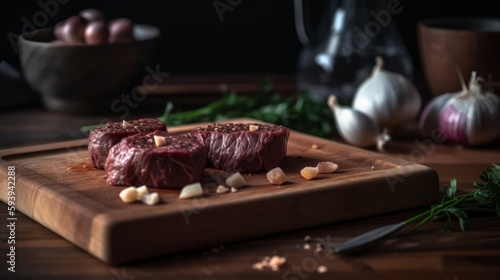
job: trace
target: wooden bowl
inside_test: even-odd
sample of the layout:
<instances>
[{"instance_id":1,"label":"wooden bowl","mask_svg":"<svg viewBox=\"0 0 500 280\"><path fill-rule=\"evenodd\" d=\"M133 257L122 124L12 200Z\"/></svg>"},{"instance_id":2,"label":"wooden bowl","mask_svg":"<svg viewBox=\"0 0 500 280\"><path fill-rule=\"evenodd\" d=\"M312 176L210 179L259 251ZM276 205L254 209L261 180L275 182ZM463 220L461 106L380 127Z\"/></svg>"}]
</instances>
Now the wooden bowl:
<instances>
[{"instance_id":1,"label":"wooden bowl","mask_svg":"<svg viewBox=\"0 0 500 280\"><path fill-rule=\"evenodd\" d=\"M467 84L472 71L476 71L478 75L489 81L492 88L498 91L500 83L500 18L456 17L441 17L426 19L417 23L418 40L421 63L430 94L434 96L449 92L458 92L461 88L457 69L462 73Z\"/></svg>"},{"instance_id":2,"label":"wooden bowl","mask_svg":"<svg viewBox=\"0 0 500 280\"><path fill-rule=\"evenodd\" d=\"M132 89L141 83L147 72L148 65L154 70L157 60L160 32L158 28L149 25L135 24L133 29L136 41L129 43L98 45L70 44L54 41L53 27L46 28L23 34L19 37L20 59L23 74L28 84L41 95L44 105L49 109L61 111L80 113L89 113L118 112L116 100L121 100L121 94L133 95Z\"/></svg>"}]
</instances>

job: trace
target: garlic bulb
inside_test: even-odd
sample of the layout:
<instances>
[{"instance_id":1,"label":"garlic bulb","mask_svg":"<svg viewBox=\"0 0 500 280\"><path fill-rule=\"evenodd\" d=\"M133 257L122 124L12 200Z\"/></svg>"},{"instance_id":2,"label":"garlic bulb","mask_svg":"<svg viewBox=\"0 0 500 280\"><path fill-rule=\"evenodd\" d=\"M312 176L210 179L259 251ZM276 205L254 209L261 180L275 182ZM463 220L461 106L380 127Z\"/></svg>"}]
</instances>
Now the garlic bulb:
<instances>
[{"instance_id":1,"label":"garlic bulb","mask_svg":"<svg viewBox=\"0 0 500 280\"><path fill-rule=\"evenodd\" d=\"M378 150L382 152L384 143L390 140L390 137L385 129L384 132L380 133L376 125L370 117L363 113L354 109L341 106L337 103L337 97L331 94L328 99L328 105L334 115L337 129L340 135L347 143L361 147L367 147L376 145Z\"/></svg>"},{"instance_id":2,"label":"garlic bulb","mask_svg":"<svg viewBox=\"0 0 500 280\"><path fill-rule=\"evenodd\" d=\"M459 77L462 87L461 91L452 93L445 93L437 96L433 98L426 104L421 113L419 119L419 128L423 136L431 136L434 130L439 129L439 117L441 113L443 107L446 103L451 97L456 96L465 92L468 90L461 73L457 68L457 73Z\"/></svg>"},{"instance_id":3,"label":"garlic bulb","mask_svg":"<svg viewBox=\"0 0 500 280\"><path fill-rule=\"evenodd\" d=\"M353 109L360 111L372 118L379 127L392 127L409 122L414 121L419 112L421 104L421 98L419 92L412 83L400 74L384 70L383 67L383 61L381 57L377 57L371 76L364 81L357 90L353 99Z\"/></svg>"},{"instance_id":4,"label":"garlic bulb","mask_svg":"<svg viewBox=\"0 0 500 280\"><path fill-rule=\"evenodd\" d=\"M473 72L471 78L468 90L458 95L451 97L442 108L439 118L439 128L448 141L459 144L470 145L479 145L488 143L500 137L500 98L489 90L483 83L486 82L480 77L475 78L477 73Z\"/></svg>"},{"instance_id":5,"label":"garlic bulb","mask_svg":"<svg viewBox=\"0 0 500 280\"><path fill-rule=\"evenodd\" d=\"M439 117L441 110L443 106L451 97L460 93L461 92L455 93L446 93L433 98L424 108L420 116L418 125L423 136L430 136L434 130L439 128Z\"/></svg>"}]
</instances>

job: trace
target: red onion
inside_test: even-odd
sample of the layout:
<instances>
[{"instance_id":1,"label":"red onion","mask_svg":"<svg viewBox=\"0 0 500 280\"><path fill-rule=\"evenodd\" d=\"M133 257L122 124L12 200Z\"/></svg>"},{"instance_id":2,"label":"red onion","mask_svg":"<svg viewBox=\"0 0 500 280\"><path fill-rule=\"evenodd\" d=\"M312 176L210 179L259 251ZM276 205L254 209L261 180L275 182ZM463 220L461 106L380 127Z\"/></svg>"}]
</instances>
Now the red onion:
<instances>
[{"instance_id":1,"label":"red onion","mask_svg":"<svg viewBox=\"0 0 500 280\"><path fill-rule=\"evenodd\" d=\"M500 138L500 97L491 92L484 84L485 80L480 77L476 77L476 73L473 71L468 90L460 94L453 96L446 102L441 111L439 117L439 128L448 141L459 144L468 145L479 145L486 144Z\"/></svg>"},{"instance_id":2,"label":"red onion","mask_svg":"<svg viewBox=\"0 0 500 280\"><path fill-rule=\"evenodd\" d=\"M108 28L107 24L103 21L96 20L98 21L93 21L87 24L86 28L85 29L85 35L84 33L85 43L88 45L98 45L107 44L109 32L108 33Z\"/></svg>"},{"instance_id":3,"label":"red onion","mask_svg":"<svg viewBox=\"0 0 500 280\"><path fill-rule=\"evenodd\" d=\"M78 15L76 15L67 19L59 25L56 26L55 31L55 37L69 43L84 43L84 36L85 28L87 23L85 19L84 19Z\"/></svg>"},{"instance_id":4,"label":"red onion","mask_svg":"<svg viewBox=\"0 0 500 280\"><path fill-rule=\"evenodd\" d=\"M427 136L431 136L434 130L439 128L439 116L445 103L452 97L460 93L461 92L455 93L446 93L433 98L433 99L428 102L422 111L420 115L418 124L422 135Z\"/></svg>"}]
</instances>

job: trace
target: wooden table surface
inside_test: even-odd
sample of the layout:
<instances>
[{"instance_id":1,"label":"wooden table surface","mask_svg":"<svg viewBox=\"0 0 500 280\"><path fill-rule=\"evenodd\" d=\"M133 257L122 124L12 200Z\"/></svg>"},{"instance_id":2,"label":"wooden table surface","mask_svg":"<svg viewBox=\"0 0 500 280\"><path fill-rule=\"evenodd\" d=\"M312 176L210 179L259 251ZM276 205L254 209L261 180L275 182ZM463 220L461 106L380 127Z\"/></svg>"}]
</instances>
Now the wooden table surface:
<instances>
[{"instance_id":1,"label":"wooden table surface","mask_svg":"<svg viewBox=\"0 0 500 280\"><path fill-rule=\"evenodd\" d=\"M500 219L492 215L469 218L468 231L444 232L442 222L426 225L416 232L399 232L373 247L354 255L341 255L314 251L318 242L329 248L334 248L344 241L373 228L401 221L428 209L427 207L290 232L178 254L123 266L111 266L101 262L62 238L20 213L16 211L15 246L16 263L15 272L8 271L7 256L9 252L7 221L7 204L0 203L0 268L0 279L177 279L401 279L446 279L450 280L477 279L497 279L500 274ZM437 143L430 139L419 138L415 133L415 127L410 125L405 132L396 134L387 147L386 153L432 167L438 172L441 190L449 184L450 178L457 177L460 192L472 190L472 185L482 171L493 163L500 163L500 143L478 148L467 148ZM86 115L73 115L65 113L50 112L38 107L29 106L0 112L0 149L81 138L85 136L78 130L81 126L98 122L104 116ZM286 264L277 271L266 269L261 271L251 268L253 264L272 254L286 257ZM159 106L145 112L138 113L130 117L162 113ZM304 249L306 235L311 237L311 250ZM319 265L327 268L327 273L317 273ZM148 232L142 234L130 238L148 238ZM453 222L452 227L457 230L459 226Z\"/></svg>"}]
</instances>

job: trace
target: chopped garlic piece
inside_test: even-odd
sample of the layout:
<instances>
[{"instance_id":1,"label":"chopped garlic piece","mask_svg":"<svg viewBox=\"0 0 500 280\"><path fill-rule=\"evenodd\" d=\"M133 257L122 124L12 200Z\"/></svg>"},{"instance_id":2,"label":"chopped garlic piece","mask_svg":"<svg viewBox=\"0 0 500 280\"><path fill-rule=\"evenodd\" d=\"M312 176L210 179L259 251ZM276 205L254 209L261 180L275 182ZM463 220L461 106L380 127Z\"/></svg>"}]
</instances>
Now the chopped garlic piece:
<instances>
[{"instance_id":1,"label":"chopped garlic piece","mask_svg":"<svg viewBox=\"0 0 500 280\"><path fill-rule=\"evenodd\" d=\"M136 187L137 195L137 200L141 200L144 195L148 194L148 191L147 186L143 185L144 186L141 186L137 188Z\"/></svg>"},{"instance_id":2,"label":"chopped garlic piece","mask_svg":"<svg viewBox=\"0 0 500 280\"><path fill-rule=\"evenodd\" d=\"M286 263L286 257L282 257L277 255L275 255L271 257L267 256L262 260L259 262L253 264L251 268L258 270L262 270L265 268L269 268L274 271L277 271L282 266Z\"/></svg>"},{"instance_id":3,"label":"chopped garlic piece","mask_svg":"<svg viewBox=\"0 0 500 280\"><path fill-rule=\"evenodd\" d=\"M154 137L155 145L158 147L167 145L166 144L166 142L165 137L157 135L154 135Z\"/></svg>"},{"instance_id":4,"label":"chopped garlic piece","mask_svg":"<svg viewBox=\"0 0 500 280\"><path fill-rule=\"evenodd\" d=\"M129 127L134 126L132 124L124 120L123 119L122 126L125 127Z\"/></svg>"},{"instance_id":5,"label":"chopped garlic piece","mask_svg":"<svg viewBox=\"0 0 500 280\"><path fill-rule=\"evenodd\" d=\"M280 185L286 182L288 180L287 179L286 175L280 167L277 167L270 170L266 173L266 176L268 180L271 184L278 185Z\"/></svg>"},{"instance_id":6,"label":"chopped garlic piece","mask_svg":"<svg viewBox=\"0 0 500 280\"><path fill-rule=\"evenodd\" d=\"M310 244L306 243L305 245L304 243L303 249L306 250L310 250L311 249Z\"/></svg>"},{"instance_id":7,"label":"chopped garlic piece","mask_svg":"<svg viewBox=\"0 0 500 280\"><path fill-rule=\"evenodd\" d=\"M246 181L242 175L238 172L236 172L229 176L226 180L226 185L228 185L230 187L235 188L237 189L243 187L245 184L246 186Z\"/></svg>"},{"instance_id":8,"label":"chopped garlic piece","mask_svg":"<svg viewBox=\"0 0 500 280\"><path fill-rule=\"evenodd\" d=\"M317 272L320 273L325 273L329 270L328 269L326 266L322 265L321 265L317 267Z\"/></svg>"},{"instance_id":9,"label":"chopped garlic piece","mask_svg":"<svg viewBox=\"0 0 500 280\"><path fill-rule=\"evenodd\" d=\"M231 187L231 192L233 192L233 193L238 191L238 189L233 187Z\"/></svg>"},{"instance_id":10,"label":"chopped garlic piece","mask_svg":"<svg viewBox=\"0 0 500 280\"><path fill-rule=\"evenodd\" d=\"M277 271L279 268L280 267L286 263L286 257L282 257L275 255L269 261L269 266L273 271Z\"/></svg>"},{"instance_id":11,"label":"chopped garlic piece","mask_svg":"<svg viewBox=\"0 0 500 280\"><path fill-rule=\"evenodd\" d=\"M315 178L318 174L318 168L316 167L304 167L300 172L301 176L308 180Z\"/></svg>"},{"instance_id":12,"label":"chopped garlic piece","mask_svg":"<svg viewBox=\"0 0 500 280\"><path fill-rule=\"evenodd\" d=\"M137 190L135 187L131 186L122 190L119 195L123 202L128 203L130 203L136 201L138 196Z\"/></svg>"},{"instance_id":13,"label":"chopped garlic piece","mask_svg":"<svg viewBox=\"0 0 500 280\"><path fill-rule=\"evenodd\" d=\"M336 164L332 162L318 162L317 166L318 172L319 173L331 173L338 169L338 164Z\"/></svg>"},{"instance_id":14,"label":"chopped garlic piece","mask_svg":"<svg viewBox=\"0 0 500 280\"><path fill-rule=\"evenodd\" d=\"M317 149L320 147L316 144L312 144L311 147L313 149Z\"/></svg>"},{"instance_id":15,"label":"chopped garlic piece","mask_svg":"<svg viewBox=\"0 0 500 280\"><path fill-rule=\"evenodd\" d=\"M253 269L259 270L263 270L264 266L264 264L260 262L256 263L255 262L252 266Z\"/></svg>"},{"instance_id":16,"label":"chopped garlic piece","mask_svg":"<svg viewBox=\"0 0 500 280\"><path fill-rule=\"evenodd\" d=\"M203 195L203 190L201 185L198 181L197 183L189 184L183 187L180 193L179 198L182 199L187 199L195 197L198 197Z\"/></svg>"},{"instance_id":17,"label":"chopped garlic piece","mask_svg":"<svg viewBox=\"0 0 500 280\"><path fill-rule=\"evenodd\" d=\"M249 130L252 131L257 131L259 128L259 126L255 125L249 125Z\"/></svg>"},{"instance_id":18,"label":"chopped garlic piece","mask_svg":"<svg viewBox=\"0 0 500 280\"><path fill-rule=\"evenodd\" d=\"M227 193L231 191L231 189L222 185L219 185L216 190L216 193L220 194L223 193Z\"/></svg>"},{"instance_id":19,"label":"chopped garlic piece","mask_svg":"<svg viewBox=\"0 0 500 280\"><path fill-rule=\"evenodd\" d=\"M149 205L154 205L158 203L159 201L159 196L157 192L152 192L154 193L148 193L142 196L141 199L144 204Z\"/></svg>"}]
</instances>

